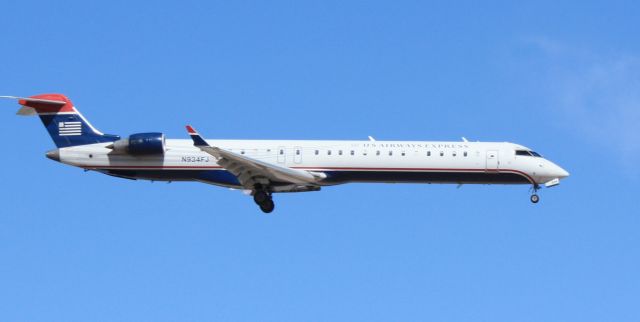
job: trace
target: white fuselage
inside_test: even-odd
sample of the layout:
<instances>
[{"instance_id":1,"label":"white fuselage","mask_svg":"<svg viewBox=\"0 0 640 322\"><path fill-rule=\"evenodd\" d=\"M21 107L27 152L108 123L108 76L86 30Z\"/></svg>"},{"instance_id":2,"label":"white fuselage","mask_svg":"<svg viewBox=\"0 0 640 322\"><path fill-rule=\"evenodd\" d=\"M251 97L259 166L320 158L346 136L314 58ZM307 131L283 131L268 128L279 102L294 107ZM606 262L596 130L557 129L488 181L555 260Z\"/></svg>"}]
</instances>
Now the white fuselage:
<instances>
[{"instance_id":1,"label":"white fuselage","mask_svg":"<svg viewBox=\"0 0 640 322\"><path fill-rule=\"evenodd\" d=\"M487 184L529 184L533 186L531 200L535 204L540 200L536 193L540 184L550 187L556 185L569 174L557 165L525 147L512 143L484 142L374 141L314 141L292 140L206 140L190 125L184 126L191 140L166 140L164 134L156 132L134 133L125 138L100 132L85 119L66 96L61 94L41 94L28 97L9 96L0 98L17 99L20 106L19 115L38 115L47 131L58 148L47 152L47 157L56 161L122 178L167 181L194 181L247 190L264 213L274 211L273 193L315 191L325 186L356 182Z\"/></svg>"},{"instance_id":2,"label":"white fuselage","mask_svg":"<svg viewBox=\"0 0 640 322\"><path fill-rule=\"evenodd\" d=\"M271 140L206 140L210 144L261 161L290 168L327 173L328 177L318 184L329 185L351 182L422 182L427 183L540 184L568 176L567 172L552 162L542 157L517 155L515 150L530 150L517 144L503 142L439 142L417 141L331 141ZM70 165L128 178L172 181L177 180L192 180L238 188L238 183L219 176L202 176L202 171L226 171L217 164L216 158L193 146L192 140L167 140L165 155L134 156L124 153L114 153L105 143L77 146L59 149L59 161Z\"/></svg>"}]
</instances>

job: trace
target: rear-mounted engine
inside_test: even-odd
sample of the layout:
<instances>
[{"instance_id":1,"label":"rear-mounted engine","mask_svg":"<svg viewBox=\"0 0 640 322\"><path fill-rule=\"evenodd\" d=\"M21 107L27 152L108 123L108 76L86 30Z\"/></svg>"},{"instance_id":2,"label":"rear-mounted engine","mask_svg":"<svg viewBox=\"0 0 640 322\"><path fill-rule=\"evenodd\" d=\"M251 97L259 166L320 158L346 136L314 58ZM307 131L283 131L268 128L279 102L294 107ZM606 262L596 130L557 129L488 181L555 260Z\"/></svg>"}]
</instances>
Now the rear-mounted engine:
<instances>
[{"instance_id":1,"label":"rear-mounted engine","mask_svg":"<svg viewBox=\"0 0 640 322\"><path fill-rule=\"evenodd\" d=\"M127 138L116 141L107 147L113 149L115 152L126 153L133 155L143 155L164 154L165 148L165 137L163 133L140 133L132 134Z\"/></svg>"}]
</instances>

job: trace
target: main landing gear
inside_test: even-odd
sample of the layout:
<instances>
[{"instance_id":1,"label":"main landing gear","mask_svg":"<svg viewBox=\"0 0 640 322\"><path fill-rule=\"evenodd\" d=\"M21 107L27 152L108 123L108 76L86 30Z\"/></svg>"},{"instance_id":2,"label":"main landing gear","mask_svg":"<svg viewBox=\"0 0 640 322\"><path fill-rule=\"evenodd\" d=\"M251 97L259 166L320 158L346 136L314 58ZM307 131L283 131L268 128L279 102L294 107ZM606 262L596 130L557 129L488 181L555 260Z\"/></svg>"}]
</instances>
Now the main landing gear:
<instances>
[{"instance_id":1,"label":"main landing gear","mask_svg":"<svg viewBox=\"0 0 640 322\"><path fill-rule=\"evenodd\" d=\"M264 213L270 213L274 210L275 206L274 202L273 201L271 193L266 190L262 188L258 188L254 191L253 195L254 201L260 208Z\"/></svg>"},{"instance_id":2,"label":"main landing gear","mask_svg":"<svg viewBox=\"0 0 640 322\"><path fill-rule=\"evenodd\" d=\"M541 187L537 184L534 184L533 189L532 187L533 192L530 198L530 201L535 204L539 202L540 198L537 194L537 190Z\"/></svg>"}]
</instances>

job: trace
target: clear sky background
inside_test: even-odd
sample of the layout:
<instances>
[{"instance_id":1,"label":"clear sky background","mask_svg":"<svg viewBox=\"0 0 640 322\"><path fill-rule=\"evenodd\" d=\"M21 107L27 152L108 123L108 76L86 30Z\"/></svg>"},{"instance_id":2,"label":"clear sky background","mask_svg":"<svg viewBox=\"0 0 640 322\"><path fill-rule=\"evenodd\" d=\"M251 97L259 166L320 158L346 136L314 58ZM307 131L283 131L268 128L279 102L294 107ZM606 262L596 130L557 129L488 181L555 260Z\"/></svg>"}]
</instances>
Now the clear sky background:
<instances>
[{"instance_id":1,"label":"clear sky background","mask_svg":"<svg viewBox=\"0 0 640 322\"><path fill-rule=\"evenodd\" d=\"M352 184L310 193L277 195L275 214L263 215L248 197L239 192L196 183L155 183L117 179L49 161L43 154L54 146L38 119L15 117L16 102L0 101L2 120L0 239L0 321L384 321L640 321L640 203L638 199L640 148L640 6L636 1L422 2L269 1L137 2L126 1L53 3L26 1L4 1L0 21L0 95L28 95L53 92L66 93L89 120L103 132L125 135L136 132L161 131L173 138L187 138L183 125L191 123L209 138L282 139L365 139L369 134L380 140L471 140L516 142L531 147L568 170L572 175L558 187L541 191L541 203L531 205L527 186L375 185Z\"/></svg>"}]
</instances>

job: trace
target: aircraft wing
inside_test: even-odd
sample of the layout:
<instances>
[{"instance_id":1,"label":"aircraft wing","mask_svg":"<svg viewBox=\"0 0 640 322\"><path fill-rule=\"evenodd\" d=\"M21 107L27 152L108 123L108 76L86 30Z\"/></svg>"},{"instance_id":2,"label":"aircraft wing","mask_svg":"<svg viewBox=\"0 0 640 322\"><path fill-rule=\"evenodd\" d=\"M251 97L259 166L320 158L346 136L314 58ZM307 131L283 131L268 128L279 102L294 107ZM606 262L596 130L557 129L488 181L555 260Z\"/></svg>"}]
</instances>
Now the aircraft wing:
<instances>
[{"instance_id":1,"label":"aircraft wing","mask_svg":"<svg viewBox=\"0 0 640 322\"><path fill-rule=\"evenodd\" d=\"M266 162L228 151L208 144L191 126L187 125L186 127L196 147L216 158L218 164L236 176L242 185L246 188L253 189L255 184L291 184L305 186L318 186L318 181L326 178L326 174L289 168Z\"/></svg>"}]
</instances>

